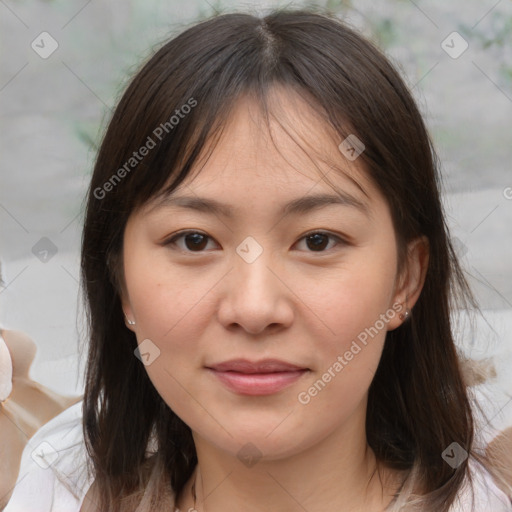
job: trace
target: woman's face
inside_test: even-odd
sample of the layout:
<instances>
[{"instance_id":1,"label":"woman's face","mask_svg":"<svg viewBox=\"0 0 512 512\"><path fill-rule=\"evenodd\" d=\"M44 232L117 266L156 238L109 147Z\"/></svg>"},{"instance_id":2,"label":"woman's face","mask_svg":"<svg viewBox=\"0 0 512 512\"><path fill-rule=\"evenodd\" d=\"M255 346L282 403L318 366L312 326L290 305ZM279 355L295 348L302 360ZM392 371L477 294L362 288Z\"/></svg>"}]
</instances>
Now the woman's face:
<instances>
[{"instance_id":1,"label":"woman's face","mask_svg":"<svg viewBox=\"0 0 512 512\"><path fill-rule=\"evenodd\" d=\"M124 270L127 293L122 302L127 317L137 323L128 327L135 331L148 375L165 402L193 431L195 438L234 455L249 450L273 460L300 452L333 435L351 435L364 425L367 392L379 361L387 331L400 325L399 312L404 310L405 291L398 287L396 239L387 203L359 166L360 159L350 161L326 135L326 127L302 102L292 104L290 95L280 99L295 134L300 133L310 145L344 169L344 174L319 161L315 162L337 190L337 194L310 160L277 124L272 124L274 138L281 154L274 147L253 103L240 101L218 145L201 172L178 187L165 203L146 208L129 217L124 237ZM263 368L230 364L235 358L257 363L267 358L297 367L270 366ZM206 208L205 201L216 201L219 209Z\"/></svg>"}]
</instances>

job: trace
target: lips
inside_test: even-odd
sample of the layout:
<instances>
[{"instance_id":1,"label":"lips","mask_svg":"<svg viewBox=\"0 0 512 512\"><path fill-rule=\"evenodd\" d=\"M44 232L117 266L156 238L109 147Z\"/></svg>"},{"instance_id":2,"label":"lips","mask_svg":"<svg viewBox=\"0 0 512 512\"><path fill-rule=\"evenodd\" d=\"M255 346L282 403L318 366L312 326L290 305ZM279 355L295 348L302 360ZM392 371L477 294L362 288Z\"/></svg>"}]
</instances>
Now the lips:
<instances>
[{"instance_id":1,"label":"lips","mask_svg":"<svg viewBox=\"0 0 512 512\"><path fill-rule=\"evenodd\" d=\"M286 362L274 359L268 359L257 362L253 362L243 359L236 359L212 365L207 368L224 386L232 392L243 395L269 395L282 390L290 386L302 377L309 369Z\"/></svg>"},{"instance_id":2,"label":"lips","mask_svg":"<svg viewBox=\"0 0 512 512\"><path fill-rule=\"evenodd\" d=\"M255 363L245 359L235 359L232 360L208 366L208 368L218 371L229 372L229 371L248 374L253 374L257 373L261 374L266 373L289 372L294 371L307 370L308 368L298 366L290 363L275 359L266 359Z\"/></svg>"}]
</instances>

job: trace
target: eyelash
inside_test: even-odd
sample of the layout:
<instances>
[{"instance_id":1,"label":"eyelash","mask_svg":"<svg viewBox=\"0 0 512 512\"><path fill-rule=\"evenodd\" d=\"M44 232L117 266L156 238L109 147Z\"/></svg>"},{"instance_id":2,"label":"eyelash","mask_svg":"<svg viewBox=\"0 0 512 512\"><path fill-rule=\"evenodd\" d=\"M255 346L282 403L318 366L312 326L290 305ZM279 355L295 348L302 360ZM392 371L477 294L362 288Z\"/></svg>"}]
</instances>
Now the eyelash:
<instances>
[{"instance_id":1,"label":"eyelash","mask_svg":"<svg viewBox=\"0 0 512 512\"><path fill-rule=\"evenodd\" d=\"M176 233L161 245L167 246L176 245L177 240L186 236L190 234L198 234L204 236L210 240L214 239L201 231L193 230L187 230ZM348 242L342 238L329 232L325 231L311 231L302 236L299 240L302 240L317 234L325 235L332 239L336 240L337 245L348 245ZM191 251L187 249L181 249L182 252L189 253L195 253L200 254L207 251ZM308 252L321 254L329 251L330 249L319 251L305 251Z\"/></svg>"}]
</instances>

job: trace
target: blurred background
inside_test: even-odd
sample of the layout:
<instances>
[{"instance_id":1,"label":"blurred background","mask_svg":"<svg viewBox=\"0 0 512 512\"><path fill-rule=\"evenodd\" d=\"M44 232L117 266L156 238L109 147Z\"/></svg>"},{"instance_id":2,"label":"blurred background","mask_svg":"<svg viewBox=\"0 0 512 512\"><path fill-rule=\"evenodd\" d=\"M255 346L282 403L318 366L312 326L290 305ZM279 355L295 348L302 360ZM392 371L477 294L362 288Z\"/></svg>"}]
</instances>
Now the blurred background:
<instances>
[{"instance_id":1,"label":"blurred background","mask_svg":"<svg viewBox=\"0 0 512 512\"><path fill-rule=\"evenodd\" d=\"M84 197L103 130L129 77L160 43L198 21L219 12L244 11L260 15L275 7L318 6L332 10L377 43L398 67L420 105L442 161L443 194L453 240L483 312L472 333L463 321L457 331L458 344L465 354L479 360L491 359L497 375L476 390L486 403L486 410L496 428L512 424L512 211L512 0L441 1L405 0L290 2L269 1L251 2L191 0L186 1L140 0L0 0L1 67L0 72L0 257L5 285L0 294L0 325L28 333L36 342L39 350L32 371L33 378L63 394L83 393L82 371L85 351L80 359L83 320L79 304L79 256Z\"/></svg>"}]
</instances>

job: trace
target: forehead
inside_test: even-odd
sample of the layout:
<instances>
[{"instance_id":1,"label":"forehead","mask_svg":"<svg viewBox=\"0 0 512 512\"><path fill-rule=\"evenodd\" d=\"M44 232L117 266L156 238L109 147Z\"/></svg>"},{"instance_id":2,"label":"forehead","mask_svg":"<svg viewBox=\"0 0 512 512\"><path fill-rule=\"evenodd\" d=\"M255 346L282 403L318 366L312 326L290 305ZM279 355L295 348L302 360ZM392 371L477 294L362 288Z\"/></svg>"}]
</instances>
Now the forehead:
<instances>
[{"instance_id":1,"label":"forehead","mask_svg":"<svg viewBox=\"0 0 512 512\"><path fill-rule=\"evenodd\" d=\"M339 195L343 203L367 207L370 212L372 201L378 193L368 176L361 160L349 161L339 149L341 138L310 103L290 90L274 88L268 96L268 118L260 105L249 96L242 97L234 106L220 136L211 146L206 146L201 157L184 181L169 195L160 197L152 203L152 209L161 205L169 206L172 198L185 195L215 198L220 202L243 207L264 203L284 204L287 199L322 194ZM178 205L179 201L171 201L174 206ZM324 204L334 203L327 199ZM298 210L301 204L295 204Z\"/></svg>"},{"instance_id":2,"label":"forehead","mask_svg":"<svg viewBox=\"0 0 512 512\"><path fill-rule=\"evenodd\" d=\"M216 144L202 174L205 181L214 177L218 179L224 174L228 174L230 180L242 174L244 178L252 171L269 183L280 181L291 184L302 181L316 181L332 167L339 166L352 178L365 178L362 166L351 162L343 156L338 147L341 139L313 105L291 90L274 87L269 93L267 99L268 110L265 112L259 104L249 96L242 97L235 105L224 127L222 135Z\"/></svg>"}]
</instances>

